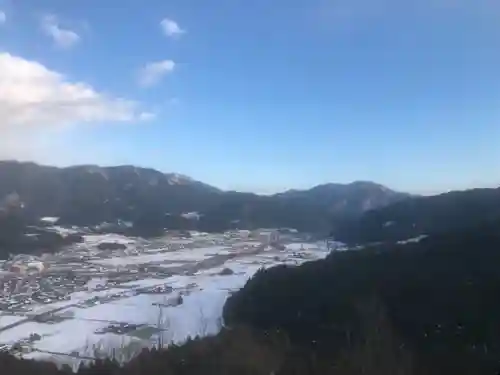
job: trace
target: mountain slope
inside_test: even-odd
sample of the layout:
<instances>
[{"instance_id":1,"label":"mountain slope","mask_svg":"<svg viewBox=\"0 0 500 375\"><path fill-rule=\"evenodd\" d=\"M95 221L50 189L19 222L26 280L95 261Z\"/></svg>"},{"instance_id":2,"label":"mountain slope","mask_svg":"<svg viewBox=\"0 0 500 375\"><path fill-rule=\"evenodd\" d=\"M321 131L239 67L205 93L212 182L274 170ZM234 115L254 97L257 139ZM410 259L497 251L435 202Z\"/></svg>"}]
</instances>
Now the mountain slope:
<instances>
[{"instance_id":1,"label":"mountain slope","mask_svg":"<svg viewBox=\"0 0 500 375\"><path fill-rule=\"evenodd\" d=\"M500 258L500 219L491 222L441 234L431 235L421 241L404 244L379 244L358 250L334 251L324 260L306 263L298 267L281 266L259 271L241 290L230 296L224 307L224 321L228 327L242 325L261 329L267 332L278 330L287 334L291 343L301 345L332 357L359 340L363 340L363 313L373 311L366 303L373 299L379 302L397 335L407 347L436 370L435 374L498 374L498 359L500 355L499 323L500 305L497 296L500 291L500 276L498 269Z\"/></svg>"},{"instance_id":2,"label":"mountain slope","mask_svg":"<svg viewBox=\"0 0 500 375\"><path fill-rule=\"evenodd\" d=\"M76 225L93 225L108 221L125 220L143 227L198 229L214 231L237 227L242 228L267 227L292 227L302 230L328 230L331 217L357 216L369 209L382 206L405 198L408 194L398 193L376 184L367 182L344 185L338 184L329 184L302 191L291 191L271 196L261 196L249 193L225 192L208 185L177 174L165 174L155 170L130 166L102 167L89 165L64 168L47 167L32 163L0 162L0 207L21 207L25 217L34 219L46 216L59 217L61 223ZM200 220L188 220L180 215L188 212L197 212L201 214Z\"/></svg>"},{"instance_id":3,"label":"mountain slope","mask_svg":"<svg viewBox=\"0 0 500 375\"><path fill-rule=\"evenodd\" d=\"M451 232L456 232L472 226L476 226L495 221L500 219L500 188L494 189L475 189L463 191L456 191L428 197L417 197L413 199L404 200L367 212L358 218L335 222L333 234L338 240L350 243L357 243L402 240L423 235Z\"/></svg>"},{"instance_id":4,"label":"mountain slope","mask_svg":"<svg viewBox=\"0 0 500 375\"><path fill-rule=\"evenodd\" d=\"M161 173L155 170L125 166L103 168L95 166L79 166L59 169L52 167L40 166L32 163L0 162L0 197L18 197L28 215L33 217L50 216L60 217L62 222L77 224L94 224L119 218L126 220L135 220L142 211L161 209L163 213L177 213L204 208L212 197L219 194L218 189L212 187L179 175Z\"/></svg>"},{"instance_id":5,"label":"mountain slope","mask_svg":"<svg viewBox=\"0 0 500 375\"><path fill-rule=\"evenodd\" d=\"M291 199L300 200L307 204L324 206L330 215L339 216L356 216L372 209L382 207L411 196L409 194L397 193L382 185L371 182L363 181L356 181L349 184L338 184L332 183L319 185L307 190L292 190L275 195L283 199Z\"/></svg>"}]
</instances>

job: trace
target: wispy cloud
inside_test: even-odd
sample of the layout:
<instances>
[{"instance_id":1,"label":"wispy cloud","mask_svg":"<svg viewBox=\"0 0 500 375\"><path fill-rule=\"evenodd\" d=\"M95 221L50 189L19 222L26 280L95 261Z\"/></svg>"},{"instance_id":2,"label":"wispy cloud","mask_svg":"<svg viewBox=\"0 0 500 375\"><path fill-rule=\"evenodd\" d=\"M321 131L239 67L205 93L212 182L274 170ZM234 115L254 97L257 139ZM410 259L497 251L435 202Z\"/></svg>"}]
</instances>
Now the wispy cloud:
<instances>
[{"instance_id":1,"label":"wispy cloud","mask_svg":"<svg viewBox=\"0 0 500 375\"><path fill-rule=\"evenodd\" d=\"M7 20L7 16L5 12L1 10L0 11L0 25L1 25L5 24Z\"/></svg>"},{"instance_id":2,"label":"wispy cloud","mask_svg":"<svg viewBox=\"0 0 500 375\"><path fill-rule=\"evenodd\" d=\"M165 35L172 38L174 37L178 37L187 32L181 28L176 21L173 20L168 18L164 18L160 23L160 25Z\"/></svg>"},{"instance_id":3,"label":"wispy cloud","mask_svg":"<svg viewBox=\"0 0 500 375\"><path fill-rule=\"evenodd\" d=\"M144 87L152 86L156 84L166 75L173 72L176 65L174 61L170 60L162 60L164 61L152 62L147 64L143 67L139 73L139 84Z\"/></svg>"},{"instance_id":4,"label":"wispy cloud","mask_svg":"<svg viewBox=\"0 0 500 375\"><path fill-rule=\"evenodd\" d=\"M70 82L61 74L49 69L40 63L7 53L0 53L0 119L0 158L12 158L31 159L36 158L45 152L49 152L51 147L57 139L57 135L62 133L66 130L86 124L102 124L118 122L132 122L150 119L152 115L141 110L139 104L133 101L103 94L84 82Z\"/></svg>"},{"instance_id":5,"label":"wispy cloud","mask_svg":"<svg viewBox=\"0 0 500 375\"><path fill-rule=\"evenodd\" d=\"M81 38L75 31L61 27L58 20L56 16L52 15L47 15L42 18L42 29L47 36L51 37L56 45L62 48L69 48L73 46L79 42Z\"/></svg>"},{"instance_id":6,"label":"wispy cloud","mask_svg":"<svg viewBox=\"0 0 500 375\"><path fill-rule=\"evenodd\" d=\"M139 120L144 121L148 121L153 120L156 118L157 114L153 112L149 112L149 111L147 112L143 112L139 114Z\"/></svg>"}]
</instances>

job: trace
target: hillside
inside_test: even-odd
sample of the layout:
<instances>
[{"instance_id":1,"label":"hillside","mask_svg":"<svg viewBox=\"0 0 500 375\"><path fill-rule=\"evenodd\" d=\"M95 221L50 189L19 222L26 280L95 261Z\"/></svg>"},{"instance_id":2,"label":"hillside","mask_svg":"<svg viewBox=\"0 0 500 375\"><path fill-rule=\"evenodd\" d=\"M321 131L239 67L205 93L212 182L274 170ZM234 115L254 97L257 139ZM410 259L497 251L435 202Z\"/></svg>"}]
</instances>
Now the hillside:
<instances>
[{"instance_id":1,"label":"hillside","mask_svg":"<svg viewBox=\"0 0 500 375\"><path fill-rule=\"evenodd\" d=\"M495 189L475 189L463 191L456 191L428 197L418 197L401 201L369 211L360 217L344 220L335 221L332 233L337 240L349 243L360 243L404 240L422 235L452 232L456 232L473 226L477 226L500 219L500 188Z\"/></svg>"},{"instance_id":2,"label":"hillside","mask_svg":"<svg viewBox=\"0 0 500 375\"><path fill-rule=\"evenodd\" d=\"M231 228L280 227L291 227L304 231L321 231L329 228L332 217L355 217L369 209L380 207L407 198L407 194L395 192L377 184L368 182L347 184L329 184L302 191L291 191L270 196L262 196L250 193L226 192L179 174L165 174L155 170L128 166L105 167L91 166L78 166L66 168L47 167L31 163L5 161L0 163L0 209L7 213L14 208L22 209L24 216L32 221L44 216L59 217L61 224L78 225L92 225L120 220L132 222L138 231L154 232L165 227L176 229L197 229L209 231L219 231ZM199 220L186 218L181 215L196 211L200 216Z\"/></svg>"},{"instance_id":3,"label":"hillside","mask_svg":"<svg viewBox=\"0 0 500 375\"><path fill-rule=\"evenodd\" d=\"M179 213L205 209L220 192L215 188L176 174L164 174L155 170L130 166L107 167L103 168L96 166L80 166L61 168L42 166L32 163L24 163L5 161L0 163L0 197L23 206L25 215L32 217L54 216L60 218L62 223L69 223L77 225L96 224L120 218L124 220L136 219L148 211L156 211L159 206L163 213Z\"/></svg>"},{"instance_id":4,"label":"hillside","mask_svg":"<svg viewBox=\"0 0 500 375\"><path fill-rule=\"evenodd\" d=\"M441 235L433 235L415 243L372 246L364 249L333 253L326 259L294 267L283 266L259 272L237 293L232 296L225 305L225 320L228 325L243 324L265 330L286 332L293 344L320 354L335 356L363 337L363 315L375 313L366 301L373 300L386 311L387 318L403 345L413 353L421 364L427 364L439 374L497 374L500 355L499 322L500 307L497 296L500 291L500 276L498 272L500 261L500 221L483 226Z\"/></svg>"}]
</instances>

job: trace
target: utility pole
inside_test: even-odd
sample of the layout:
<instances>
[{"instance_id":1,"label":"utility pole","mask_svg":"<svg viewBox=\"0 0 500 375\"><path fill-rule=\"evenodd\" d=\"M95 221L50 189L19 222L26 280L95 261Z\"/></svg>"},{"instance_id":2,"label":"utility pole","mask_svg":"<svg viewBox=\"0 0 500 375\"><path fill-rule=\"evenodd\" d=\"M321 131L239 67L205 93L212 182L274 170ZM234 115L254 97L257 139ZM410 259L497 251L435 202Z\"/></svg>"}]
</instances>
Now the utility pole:
<instances>
[{"instance_id":1,"label":"utility pole","mask_svg":"<svg viewBox=\"0 0 500 375\"><path fill-rule=\"evenodd\" d=\"M159 349L163 349L163 333L164 329L163 324L163 309L170 306L166 303L165 297L163 303L154 303L151 305L156 306L159 308L157 326L158 334L158 345Z\"/></svg>"},{"instance_id":2,"label":"utility pole","mask_svg":"<svg viewBox=\"0 0 500 375\"><path fill-rule=\"evenodd\" d=\"M330 252L336 249L336 245L333 236L327 238L326 243L328 251Z\"/></svg>"}]
</instances>

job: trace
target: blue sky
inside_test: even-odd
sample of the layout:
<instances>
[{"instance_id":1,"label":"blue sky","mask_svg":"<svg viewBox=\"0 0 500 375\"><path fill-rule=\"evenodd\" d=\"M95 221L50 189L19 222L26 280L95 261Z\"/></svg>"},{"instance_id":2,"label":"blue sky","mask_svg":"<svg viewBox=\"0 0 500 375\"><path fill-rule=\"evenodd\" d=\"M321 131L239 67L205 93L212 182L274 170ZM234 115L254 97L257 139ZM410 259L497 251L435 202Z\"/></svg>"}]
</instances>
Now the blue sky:
<instances>
[{"instance_id":1,"label":"blue sky","mask_svg":"<svg viewBox=\"0 0 500 375\"><path fill-rule=\"evenodd\" d=\"M0 157L32 160L57 165L96 163L104 165L131 164L184 174L222 188L268 193L293 188L306 188L320 183L372 180L396 189L418 193L429 193L480 186L498 186L500 167L500 4L491 0L425 0L417 1L391 0L203 0L95 0L79 1L57 0L0 0L0 114L5 119L0 128Z\"/></svg>"}]
</instances>

